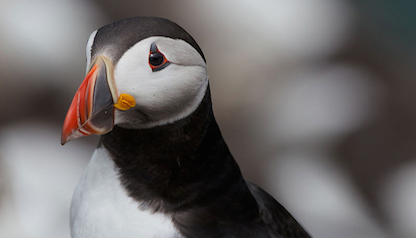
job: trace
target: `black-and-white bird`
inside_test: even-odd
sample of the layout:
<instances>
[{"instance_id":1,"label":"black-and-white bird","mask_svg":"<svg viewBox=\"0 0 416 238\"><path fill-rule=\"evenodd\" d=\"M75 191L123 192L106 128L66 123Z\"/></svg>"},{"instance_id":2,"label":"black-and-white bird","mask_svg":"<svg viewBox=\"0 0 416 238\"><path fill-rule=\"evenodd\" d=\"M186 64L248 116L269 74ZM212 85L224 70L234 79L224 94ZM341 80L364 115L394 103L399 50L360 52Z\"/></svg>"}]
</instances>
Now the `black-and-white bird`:
<instances>
[{"instance_id":1,"label":"black-and-white bird","mask_svg":"<svg viewBox=\"0 0 416 238\"><path fill-rule=\"evenodd\" d=\"M259 187L243 179L242 175L221 134L213 114L205 58L200 48L191 36L175 23L165 19L149 17L137 17L119 21L103 27L92 33L87 44L87 75L76 93L65 119L61 141L62 145L73 139L92 134L102 135L99 144L75 192L71 206L71 233L73 238L201 237L252 237L301 238L309 236L290 214L273 198Z\"/></svg>"}]
</instances>

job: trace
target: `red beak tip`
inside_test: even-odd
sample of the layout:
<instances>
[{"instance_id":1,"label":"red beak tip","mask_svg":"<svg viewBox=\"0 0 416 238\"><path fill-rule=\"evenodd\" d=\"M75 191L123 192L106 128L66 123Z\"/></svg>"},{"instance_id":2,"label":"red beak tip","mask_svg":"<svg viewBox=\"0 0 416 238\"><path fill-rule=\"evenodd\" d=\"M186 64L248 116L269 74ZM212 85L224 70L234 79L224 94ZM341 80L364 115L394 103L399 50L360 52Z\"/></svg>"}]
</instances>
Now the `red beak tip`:
<instances>
[{"instance_id":1,"label":"red beak tip","mask_svg":"<svg viewBox=\"0 0 416 238\"><path fill-rule=\"evenodd\" d=\"M68 141L67 142L67 137L63 135L61 137L61 141L60 142L62 146L66 144Z\"/></svg>"}]
</instances>

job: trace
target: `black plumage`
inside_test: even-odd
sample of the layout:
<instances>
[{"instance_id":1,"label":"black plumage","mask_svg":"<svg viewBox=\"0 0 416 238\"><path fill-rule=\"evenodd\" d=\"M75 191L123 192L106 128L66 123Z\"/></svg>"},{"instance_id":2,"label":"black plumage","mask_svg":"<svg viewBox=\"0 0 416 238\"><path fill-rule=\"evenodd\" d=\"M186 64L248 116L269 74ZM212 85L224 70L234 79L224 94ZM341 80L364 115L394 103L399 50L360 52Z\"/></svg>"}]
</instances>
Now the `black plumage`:
<instances>
[{"instance_id":1,"label":"black plumage","mask_svg":"<svg viewBox=\"0 0 416 238\"><path fill-rule=\"evenodd\" d=\"M116 64L123 54L135 44L141 40L153 36L162 36L171 38L184 40L196 49L204 60L205 60L204 54L196 42L185 30L175 23L166 19L154 17L135 17L131 18L127 18L102 27L98 30L92 49L92 53L91 57L94 58L99 51L106 48L108 46L117 47L112 49L112 59L114 64Z\"/></svg>"},{"instance_id":2,"label":"black plumage","mask_svg":"<svg viewBox=\"0 0 416 238\"><path fill-rule=\"evenodd\" d=\"M126 129L116 126L112 132L101 137L99 146L103 146L109 151L120 170L120 178L130 196L155 212L161 212L171 214L176 228L187 237L254 237L305 238L309 236L290 214L273 198L257 186L244 180L239 168L231 154L221 134L213 114L209 88L204 98L197 110L187 117L174 123L147 129Z\"/></svg>"}]
</instances>

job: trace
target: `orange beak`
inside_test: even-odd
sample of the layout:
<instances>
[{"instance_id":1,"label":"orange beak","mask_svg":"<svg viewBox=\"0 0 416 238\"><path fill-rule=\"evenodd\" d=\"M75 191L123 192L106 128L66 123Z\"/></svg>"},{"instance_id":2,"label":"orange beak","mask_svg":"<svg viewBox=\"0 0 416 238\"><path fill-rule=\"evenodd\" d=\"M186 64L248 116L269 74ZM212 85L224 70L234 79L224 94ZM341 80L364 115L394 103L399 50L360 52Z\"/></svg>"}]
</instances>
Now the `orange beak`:
<instances>
[{"instance_id":1,"label":"orange beak","mask_svg":"<svg viewBox=\"0 0 416 238\"><path fill-rule=\"evenodd\" d=\"M117 93L113 77L113 63L106 57L101 55L96 58L91 65L90 69L75 95L66 116L63 127L61 139L61 144L63 145L69 141L77 138L94 134L102 135L111 131L114 126L114 104L116 104L118 100Z\"/></svg>"}]
</instances>

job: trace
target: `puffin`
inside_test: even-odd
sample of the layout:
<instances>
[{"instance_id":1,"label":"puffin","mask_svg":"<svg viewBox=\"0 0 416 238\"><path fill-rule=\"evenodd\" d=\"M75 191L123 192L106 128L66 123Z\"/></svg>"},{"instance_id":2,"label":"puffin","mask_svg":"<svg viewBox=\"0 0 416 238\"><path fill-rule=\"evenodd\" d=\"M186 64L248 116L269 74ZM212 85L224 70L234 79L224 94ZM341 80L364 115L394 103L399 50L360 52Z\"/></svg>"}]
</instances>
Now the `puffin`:
<instances>
[{"instance_id":1,"label":"puffin","mask_svg":"<svg viewBox=\"0 0 416 238\"><path fill-rule=\"evenodd\" d=\"M75 190L70 209L71 238L195 238L266 238L306 238L310 236L283 206L258 186L244 179L237 164L223 138L213 113L206 60L201 49L193 38L182 28L170 20L154 17L132 17L104 26L93 32L87 41L86 52L87 69L85 78L76 92L65 118L61 139L62 146L70 140L94 134L102 136Z\"/></svg>"}]
</instances>

